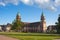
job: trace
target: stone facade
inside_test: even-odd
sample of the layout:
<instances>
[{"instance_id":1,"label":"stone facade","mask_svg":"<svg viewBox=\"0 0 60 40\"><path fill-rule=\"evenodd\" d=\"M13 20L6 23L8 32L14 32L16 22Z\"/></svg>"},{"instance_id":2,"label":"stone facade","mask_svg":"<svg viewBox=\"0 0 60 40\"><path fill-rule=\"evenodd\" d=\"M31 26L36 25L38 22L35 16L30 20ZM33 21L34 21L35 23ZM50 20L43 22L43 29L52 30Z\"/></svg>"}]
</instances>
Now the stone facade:
<instances>
[{"instance_id":1,"label":"stone facade","mask_svg":"<svg viewBox=\"0 0 60 40\"><path fill-rule=\"evenodd\" d=\"M7 25L0 25L0 31L3 32L9 32L11 29L11 24L8 23Z\"/></svg>"},{"instance_id":2,"label":"stone facade","mask_svg":"<svg viewBox=\"0 0 60 40\"><path fill-rule=\"evenodd\" d=\"M22 31L25 32L46 32L47 26L46 28L46 23L45 18L43 14L43 12L41 16L41 21L37 22L29 23L25 24L25 25Z\"/></svg>"},{"instance_id":3,"label":"stone facade","mask_svg":"<svg viewBox=\"0 0 60 40\"><path fill-rule=\"evenodd\" d=\"M41 19L41 21L31 23L23 22L25 25L22 29L21 31L24 32L46 32L47 26L46 28L46 23L45 18L43 12L42 13L40 21ZM11 24L6 24L8 25L1 25L0 31L2 28L2 31L10 31L11 27ZM16 17L16 20L19 20L17 21L21 20L21 16L19 15L19 11Z\"/></svg>"}]
</instances>

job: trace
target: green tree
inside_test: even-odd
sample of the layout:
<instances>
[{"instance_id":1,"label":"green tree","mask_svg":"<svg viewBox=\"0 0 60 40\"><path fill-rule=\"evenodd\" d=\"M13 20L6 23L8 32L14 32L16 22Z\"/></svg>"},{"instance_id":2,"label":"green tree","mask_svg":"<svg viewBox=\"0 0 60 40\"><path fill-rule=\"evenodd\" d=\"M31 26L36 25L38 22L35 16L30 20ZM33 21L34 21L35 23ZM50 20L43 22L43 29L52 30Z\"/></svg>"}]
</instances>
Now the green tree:
<instances>
[{"instance_id":1,"label":"green tree","mask_svg":"<svg viewBox=\"0 0 60 40\"><path fill-rule=\"evenodd\" d=\"M12 28L11 29L18 32L19 31L21 30L24 25L24 23L20 21L14 20L12 24Z\"/></svg>"},{"instance_id":2,"label":"green tree","mask_svg":"<svg viewBox=\"0 0 60 40\"><path fill-rule=\"evenodd\" d=\"M15 31L21 31L21 30L24 25L24 24L21 20L19 13L18 11L18 13L15 20L12 22L12 28L11 29Z\"/></svg>"},{"instance_id":3,"label":"green tree","mask_svg":"<svg viewBox=\"0 0 60 40\"><path fill-rule=\"evenodd\" d=\"M59 33L60 35L60 15L59 13L58 22L56 23L57 25L56 24L57 27L57 33Z\"/></svg>"}]
</instances>

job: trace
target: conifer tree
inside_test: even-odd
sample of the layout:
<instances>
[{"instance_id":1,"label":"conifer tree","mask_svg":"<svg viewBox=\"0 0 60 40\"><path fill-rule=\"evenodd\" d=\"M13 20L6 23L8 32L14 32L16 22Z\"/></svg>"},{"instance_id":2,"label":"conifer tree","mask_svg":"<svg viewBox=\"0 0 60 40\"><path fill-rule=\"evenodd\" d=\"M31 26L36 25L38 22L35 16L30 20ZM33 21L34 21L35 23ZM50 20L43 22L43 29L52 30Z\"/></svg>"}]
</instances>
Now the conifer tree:
<instances>
[{"instance_id":1,"label":"conifer tree","mask_svg":"<svg viewBox=\"0 0 60 40\"><path fill-rule=\"evenodd\" d=\"M57 29L57 33L59 33L60 35L60 15L59 13L58 22L56 23L57 25L56 24Z\"/></svg>"}]
</instances>

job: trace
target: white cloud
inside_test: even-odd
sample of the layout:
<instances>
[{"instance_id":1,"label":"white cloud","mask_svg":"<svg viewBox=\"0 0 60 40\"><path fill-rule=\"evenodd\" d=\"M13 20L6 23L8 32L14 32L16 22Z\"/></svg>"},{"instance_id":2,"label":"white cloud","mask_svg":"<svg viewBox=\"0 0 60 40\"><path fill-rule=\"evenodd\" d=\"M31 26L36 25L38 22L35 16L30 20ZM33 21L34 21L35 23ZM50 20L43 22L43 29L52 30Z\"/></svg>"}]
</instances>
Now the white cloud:
<instances>
[{"instance_id":1,"label":"white cloud","mask_svg":"<svg viewBox=\"0 0 60 40\"><path fill-rule=\"evenodd\" d=\"M31 5L34 6L34 4L37 8L38 7L50 10L54 10L54 12L57 8L56 7L60 6L60 0L1 0L0 3L0 5L4 6L8 4L10 4L17 5L21 2L27 5Z\"/></svg>"},{"instance_id":2,"label":"white cloud","mask_svg":"<svg viewBox=\"0 0 60 40\"><path fill-rule=\"evenodd\" d=\"M45 3L49 3L50 0L35 0L35 2L43 4Z\"/></svg>"},{"instance_id":3,"label":"white cloud","mask_svg":"<svg viewBox=\"0 0 60 40\"><path fill-rule=\"evenodd\" d=\"M45 7L49 6L50 2L46 0L35 0L35 2L38 6Z\"/></svg>"},{"instance_id":4,"label":"white cloud","mask_svg":"<svg viewBox=\"0 0 60 40\"><path fill-rule=\"evenodd\" d=\"M57 10L55 6L54 5L54 1L48 0L35 0L36 4L41 8L47 9L52 11L56 11Z\"/></svg>"},{"instance_id":5,"label":"white cloud","mask_svg":"<svg viewBox=\"0 0 60 40\"><path fill-rule=\"evenodd\" d=\"M1 2L0 1L0 6L5 6L5 3Z\"/></svg>"},{"instance_id":6,"label":"white cloud","mask_svg":"<svg viewBox=\"0 0 60 40\"><path fill-rule=\"evenodd\" d=\"M60 0L55 0L55 6L60 6Z\"/></svg>"},{"instance_id":7,"label":"white cloud","mask_svg":"<svg viewBox=\"0 0 60 40\"><path fill-rule=\"evenodd\" d=\"M29 5L33 5L33 0L19 0L25 4Z\"/></svg>"},{"instance_id":8,"label":"white cloud","mask_svg":"<svg viewBox=\"0 0 60 40\"><path fill-rule=\"evenodd\" d=\"M57 10L54 6L50 6L45 9L47 9L53 11L57 11Z\"/></svg>"},{"instance_id":9,"label":"white cloud","mask_svg":"<svg viewBox=\"0 0 60 40\"><path fill-rule=\"evenodd\" d=\"M54 5L54 1L50 0L23 0L21 1L25 4L30 4L28 5L32 4L32 7L34 5L38 5L35 7L38 7L50 10L52 11L56 11L56 7Z\"/></svg>"},{"instance_id":10,"label":"white cloud","mask_svg":"<svg viewBox=\"0 0 60 40\"><path fill-rule=\"evenodd\" d=\"M11 3L11 4L18 5L19 4L19 0L4 0L4 3L8 4Z\"/></svg>"}]
</instances>

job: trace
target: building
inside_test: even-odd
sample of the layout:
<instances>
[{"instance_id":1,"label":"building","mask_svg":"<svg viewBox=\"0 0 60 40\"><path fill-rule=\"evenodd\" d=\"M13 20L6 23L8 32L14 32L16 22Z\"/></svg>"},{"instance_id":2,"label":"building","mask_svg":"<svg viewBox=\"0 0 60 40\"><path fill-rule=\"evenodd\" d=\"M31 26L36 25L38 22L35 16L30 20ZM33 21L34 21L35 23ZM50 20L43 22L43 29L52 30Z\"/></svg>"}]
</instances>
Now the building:
<instances>
[{"instance_id":1,"label":"building","mask_svg":"<svg viewBox=\"0 0 60 40\"><path fill-rule=\"evenodd\" d=\"M42 13L40 21L41 19L41 21L31 23L25 22L21 22L25 24L25 26L20 30L23 32L46 32L47 26L46 28L46 23L45 18L43 12ZM10 31L12 26L10 26L12 25L8 23L7 25L0 25L0 30L5 31L3 32L8 31L6 32ZM17 21L21 21L21 17L18 11L16 18Z\"/></svg>"},{"instance_id":2,"label":"building","mask_svg":"<svg viewBox=\"0 0 60 40\"><path fill-rule=\"evenodd\" d=\"M26 25L22 28L22 32L46 32L47 26L46 28L46 23L45 18L43 13L42 11L41 20L42 21L30 23L26 22L22 22ZM19 15L19 11L16 17L16 20L21 20L21 16Z\"/></svg>"},{"instance_id":3,"label":"building","mask_svg":"<svg viewBox=\"0 0 60 40\"><path fill-rule=\"evenodd\" d=\"M56 33L57 32L57 28L56 25L49 25L47 28L47 32L50 33Z\"/></svg>"},{"instance_id":4,"label":"building","mask_svg":"<svg viewBox=\"0 0 60 40\"><path fill-rule=\"evenodd\" d=\"M0 33L2 31L2 27L0 25Z\"/></svg>"},{"instance_id":5,"label":"building","mask_svg":"<svg viewBox=\"0 0 60 40\"><path fill-rule=\"evenodd\" d=\"M0 31L3 32L9 32L11 29L11 24L8 23L7 25L0 25Z\"/></svg>"}]
</instances>

